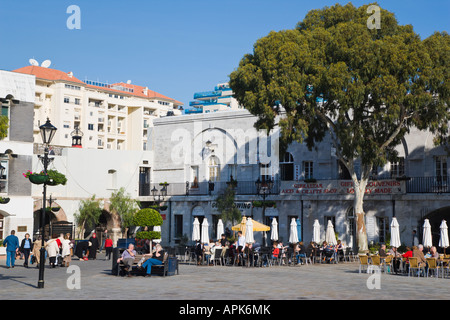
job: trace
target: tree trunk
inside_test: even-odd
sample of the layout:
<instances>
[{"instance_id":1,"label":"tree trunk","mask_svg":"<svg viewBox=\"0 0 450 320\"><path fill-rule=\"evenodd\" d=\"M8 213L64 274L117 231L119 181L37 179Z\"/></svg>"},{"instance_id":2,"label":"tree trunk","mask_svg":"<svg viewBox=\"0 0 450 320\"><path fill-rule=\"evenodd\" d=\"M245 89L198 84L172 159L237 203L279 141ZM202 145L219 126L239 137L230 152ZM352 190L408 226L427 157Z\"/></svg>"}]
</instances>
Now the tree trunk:
<instances>
[{"instance_id":1,"label":"tree trunk","mask_svg":"<svg viewBox=\"0 0 450 320\"><path fill-rule=\"evenodd\" d=\"M367 233L365 222L365 213L363 207L363 202L364 192L357 191L357 189L355 186L354 208L354 212L356 216L356 229L357 227L356 233L357 245L360 251L368 250L368 246Z\"/></svg>"},{"instance_id":2,"label":"tree trunk","mask_svg":"<svg viewBox=\"0 0 450 320\"><path fill-rule=\"evenodd\" d=\"M357 245L360 251L364 251L368 250L368 243L367 232L365 222L365 214L363 206L363 202L366 188L368 181L368 172L363 172L363 177L359 181L354 173L352 176L354 187L354 212L356 216L356 223L357 231L356 229Z\"/></svg>"}]
</instances>

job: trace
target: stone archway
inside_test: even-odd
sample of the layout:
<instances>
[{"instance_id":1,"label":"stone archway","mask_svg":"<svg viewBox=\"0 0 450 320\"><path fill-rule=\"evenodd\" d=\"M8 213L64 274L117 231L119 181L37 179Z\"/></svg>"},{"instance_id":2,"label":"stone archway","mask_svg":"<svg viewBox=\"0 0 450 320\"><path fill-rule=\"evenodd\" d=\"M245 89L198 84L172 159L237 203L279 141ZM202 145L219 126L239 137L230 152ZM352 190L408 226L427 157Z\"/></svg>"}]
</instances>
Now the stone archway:
<instances>
[{"instance_id":1,"label":"stone archway","mask_svg":"<svg viewBox=\"0 0 450 320\"><path fill-rule=\"evenodd\" d=\"M44 237L50 237L50 224L53 222L59 222L68 221L67 216L63 208L54 200L52 203L52 208L59 208L59 210L57 211L46 210L45 214L44 229ZM34 200L33 209L33 238L37 234L41 234L41 225L42 203L43 203L42 199Z\"/></svg>"},{"instance_id":2,"label":"stone archway","mask_svg":"<svg viewBox=\"0 0 450 320\"><path fill-rule=\"evenodd\" d=\"M432 242L434 247L435 245L439 252L442 252L443 248L439 248L440 231L440 227L442 220L446 220L448 225L450 221L450 206L446 206L448 207L443 207L435 210L426 215L420 220L419 224L421 227L419 242L422 243L423 235L422 228L425 218L429 220L431 226L432 236ZM447 255L450 251L450 248L447 249Z\"/></svg>"},{"instance_id":3,"label":"stone archway","mask_svg":"<svg viewBox=\"0 0 450 320\"><path fill-rule=\"evenodd\" d=\"M116 214L110 211L110 204L107 200L104 203L104 209L102 213L104 216L107 222L106 221L106 225L108 232L108 234L112 240L115 247L117 244L117 240L122 237L122 233L121 222L120 217Z\"/></svg>"},{"instance_id":4,"label":"stone archway","mask_svg":"<svg viewBox=\"0 0 450 320\"><path fill-rule=\"evenodd\" d=\"M53 215L54 215L54 219L51 220L60 221L68 221L67 218L67 216L64 210L57 202L58 201L53 201L52 203L52 207L58 207L60 208L59 211L52 211ZM34 201L34 205L33 210L34 212L39 211L39 213L42 209L42 199L40 199Z\"/></svg>"}]
</instances>

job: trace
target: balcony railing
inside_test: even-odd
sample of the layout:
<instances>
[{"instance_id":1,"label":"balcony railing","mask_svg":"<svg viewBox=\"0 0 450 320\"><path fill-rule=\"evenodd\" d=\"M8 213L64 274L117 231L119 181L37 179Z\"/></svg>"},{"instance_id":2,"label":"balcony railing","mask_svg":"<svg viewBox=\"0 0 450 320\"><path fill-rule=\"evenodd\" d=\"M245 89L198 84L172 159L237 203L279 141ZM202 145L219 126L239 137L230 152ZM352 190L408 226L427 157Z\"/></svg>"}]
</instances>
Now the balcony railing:
<instances>
[{"instance_id":1,"label":"balcony railing","mask_svg":"<svg viewBox=\"0 0 450 320\"><path fill-rule=\"evenodd\" d=\"M208 91L204 92L199 92L194 94L194 99L206 98L215 97L219 97L223 94L222 93L221 91Z\"/></svg>"},{"instance_id":2,"label":"balcony railing","mask_svg":"<svg viewBox=\"0 0 450 320\"><path fill-rule=\"evenodd\" d=\"M435 177L413 177L409 178L406 182L406 189L407 193L438 193L436 194L445 193L450 193L450 176L437 176Z\"/></svg>"},{"instance_id":3,"label":"balcony railing","mask_svg":"<svg viewBox=\"0 0 450 320\"><path fill-rule=\"evenodd\" d=\"M167 187L167 196L188 195L192 196L199 195L201 196L206 195L217 195L224 191L228 186L227 181L213 182L204 182L200 182L195 184L191 182L179 183L170 183ZM237 195L256 195L257 191L255 181L239 181L234 189ZM152 196L151 191L155 186L158 191L163 187L156 183L154 184L139 184L139 196ZM279 194L280 189L280 185L279 181L274 181L274 185L271 191L271 194Z\"/></svg>"},{"instance_id":4,"label":"balcony railing","mask_svg":"<svg viewBox=\"0 0 450 320\"><path fill-rule=\"evenodd\" d=\"M444 176L442 177L423 177L399 178L397 180L404 180L406 187L406 193L433 193L435 194L450 193L450 176ZM215 182L211 183L205 181L194 184L193 182L177 183L170 183L167 189L167 196L188 195L192 196L199 195L217 195L224 191L228 185L226 181ZM238 181L236 187L234 188L236 195L256 195L257 191L255 181ZM154 184L139 184L139 196L151 196L151 190L155 187L159 190L163 187L156 183ZM275 180L274 185L271 191L271 194L280 194L281 183L286 183L286 181ZM344 180L325 180L338 182ZM321 179L316 182L320 183Z\"/></svg>"}]
</instances>

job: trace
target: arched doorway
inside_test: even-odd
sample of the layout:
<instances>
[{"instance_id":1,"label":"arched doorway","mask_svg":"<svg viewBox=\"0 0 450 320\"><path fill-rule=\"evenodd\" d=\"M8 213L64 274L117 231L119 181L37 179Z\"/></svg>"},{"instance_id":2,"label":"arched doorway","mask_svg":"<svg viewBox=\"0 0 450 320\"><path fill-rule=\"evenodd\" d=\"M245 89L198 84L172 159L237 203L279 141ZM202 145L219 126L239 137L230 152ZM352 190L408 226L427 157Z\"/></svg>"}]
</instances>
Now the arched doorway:
<instances>
[{"instance_id":1,"label":"arched doorway","mask_svg":"<svg viewBox=\"0 0 450 320\"><path fill-rule=\"evenodd\" d=\"M57 202L53 201L52 206L47 208L45 212L44 231L44 238L48 239L58 234L49 234L54 232L59 233L59 230L56 229L52 231L51 226L53 223L60 222L67 222L67 224L72 224L68 220L65 212ZM33 238L35 238L41 234L41 222L42 204L42 200L40 199L34 201L33 224ZM63 231L67 231L65 227ZM72 232L70 232L72 235L73 236Z\"/></svg>"},{"instance_id":2,"label":"arched doorway","mask_svg":"<svg viewBox=\"0 0 450 320\"><path fill-rule=\"evenodd\" d=\"M420 229L419 236L419 243L423 243L423 229L424 219L428 219L431 226L432 236L432 244L437 248L438 252L443 253L443 248L439 248L440 232L440 227L442 220L446 220L448 225L450 221L450 206L444 207L433 211L422 218L419 222ZM450 248L447 248L446 254L450 254Z\"/></svg>"}]
</instances>

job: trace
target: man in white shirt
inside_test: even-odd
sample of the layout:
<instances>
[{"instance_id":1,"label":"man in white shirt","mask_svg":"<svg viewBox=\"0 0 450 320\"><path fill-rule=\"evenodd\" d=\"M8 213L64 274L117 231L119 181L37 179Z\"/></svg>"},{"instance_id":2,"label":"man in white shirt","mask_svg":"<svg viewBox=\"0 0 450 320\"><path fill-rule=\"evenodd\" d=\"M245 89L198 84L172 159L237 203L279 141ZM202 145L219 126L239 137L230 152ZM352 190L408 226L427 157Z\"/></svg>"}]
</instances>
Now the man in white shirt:
<instances>
[{"instance_id":1,"label":"man in white shirt","mask_svg":"<svg viewBox=\"0 0 450 320\"><path fill-rule=\"evenodd\" d=\"M238 257L238 266L241 263L240 258L240 254L244 252L245 244L245 238L242 233L242 231L238 231L237 249Z\"/></svg>"},{"instance_id":2,"label":"man in white shirt","mask_svg":"<svg viewBox=\"0 0 450 320\"><path fill-rule=\"evenodd\" d=\"M237 243L238 251L239 253L243 252L243 250L245 246L245 238L242 233L242 231L238 231L238 239Z\"/></svg>"}]
</instances>

